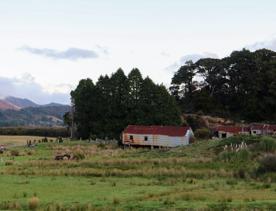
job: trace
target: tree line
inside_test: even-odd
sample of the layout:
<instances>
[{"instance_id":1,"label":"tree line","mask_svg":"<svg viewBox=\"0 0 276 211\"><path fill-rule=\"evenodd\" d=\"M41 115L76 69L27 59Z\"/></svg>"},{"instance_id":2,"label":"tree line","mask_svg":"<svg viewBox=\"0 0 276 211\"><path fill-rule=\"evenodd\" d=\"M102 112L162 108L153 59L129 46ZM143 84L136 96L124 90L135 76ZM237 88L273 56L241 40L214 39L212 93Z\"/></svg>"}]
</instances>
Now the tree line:
<instances>
[{"instance_id":1,"label":"tree line","mask_svg":"<svg viewBox=\"0 0 276 211\"><path fill-rule=\"evenodd\" d=\"M240 51L235 51L228 57L221 59L213 59L207 58L199 60L195 63L189 61L176 72L172 79L170 90L177 101L179 106L184 113L196 113L196 112L230 118L237 121L260 122L265 121L272 122L276 122L276 53L266 49L259 50L252 52L244 49Z\"/></svg>"},{"instance_id":2,"label":"tree line","mask_svg":"<svg viewBox=\"0 0 276 211\"><path fill-rule=\"evenodd\" d=\"M149 77L143 78L139 70L135 68L126 76L123 70L119 69L110 76L107 75L99 77L98 81L95 84L90 78L81 80L75 90L70 93L74 108L74 121L76 124L78 136L84 139L93 137L108 138L119 138L122 131L128 124L149 125L181 125L180 111L174 98L167 90L165 86L154 83ZM68 122L71 122L70 118L67 113L66 118Z\"/></svg>"},{"instance_id":3,"label":"tree line","mask_svg":"<svg viewBox=\"0 0 276 211\"><path fill-rule=\"evenodd\" d=\"M149 125L179 125L183 124L181 113L198 113L212 115L229 118L236 121L261 122L276 122L276 53L272 51L264 49L253 52L244 49L240 51L235 51L228 57L218 59L204 58L194 63L190 60L184 65L174 74L169 91L163 85L155 84L149 77L143 78L139 70L134 68L127 76L121 68L110 76L107 75L99 77L95 84L91 79L85 79L80 81L78 87L71 94L74 110L74 119L79 137L84 138L95 137L106 138L119 138L121 132L128 124ZM67 113L65 120L70 124L70 115Z\"/></svg>"}]
</instances>

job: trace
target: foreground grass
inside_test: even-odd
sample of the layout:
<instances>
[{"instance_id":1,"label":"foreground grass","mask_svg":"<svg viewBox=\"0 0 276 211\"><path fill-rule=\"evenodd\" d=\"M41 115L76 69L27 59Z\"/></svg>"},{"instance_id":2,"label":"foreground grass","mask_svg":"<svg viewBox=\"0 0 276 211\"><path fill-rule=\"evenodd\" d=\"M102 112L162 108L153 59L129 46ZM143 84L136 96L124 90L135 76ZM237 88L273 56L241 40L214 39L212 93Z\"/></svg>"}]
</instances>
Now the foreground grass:
<instances>
[{"instance_id":1,"label":"foreground grass","mask_svg":"<svg viewBox=\"0 0 276 211\"><path fill-rule=\"evenodd\" d=\"M216 140L194 144L190 146L167 150L132 149L124 150L112 145L104 146L85 142L43 143L34 148L18 147L13 149L19 151L19 156L12 156L7 152L0 156L1 161L0 166L1 179L0 186L0 209L28 209L31 197L37 197L39 201L38 208L52 210L70 209L75 210L113 209L124 210L180 209L181 208L218 210L237 209L253 209L272 210L276 208L276 195L275 174L267 174L261 177L255 177L251 175L257 165L256 159L236 162L224 162L220 160L216 149L219 144ZM84 160L54 161L54 155L64 152L74 154L82 153L86 156ZM247 172L241 178L237 173L242 167Z\"/></svg>"}]
</instances>

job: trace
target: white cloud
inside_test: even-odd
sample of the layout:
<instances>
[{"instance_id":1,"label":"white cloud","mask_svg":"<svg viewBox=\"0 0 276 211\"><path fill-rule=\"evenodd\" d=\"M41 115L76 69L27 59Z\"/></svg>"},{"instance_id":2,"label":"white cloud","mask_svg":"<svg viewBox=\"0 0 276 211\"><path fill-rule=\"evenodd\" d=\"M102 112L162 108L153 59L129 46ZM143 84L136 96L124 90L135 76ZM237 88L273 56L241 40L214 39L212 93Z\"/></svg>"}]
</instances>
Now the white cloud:
<instances>
[{"instance_id":1,"label":"white cloud","mask_svg":"<svg viewBox=\"0 0 276 211\"><path fill-rule=\"evenodd\" d=\"M271 50L276 51L276 38L273 39L265 41L257 42L253 44L246 46L247 49L254 51L256 50L265 48Z\"/></svg>"},{"instance_id":2,"label":"white cloud","mask_svg":"<svg viewBox=\"0 0 276 211\"><path fill-rule=\"evenodd\" d=\"M201 59L204 58L219 58L217 54L208 52L204 52L206 53L198 54L189 54L181 57L179 60L167 67L166 66L166 70L171 71L176 71L183 65L188 61L191 61L196 62Z\"/></svg>"},{"instance_id":3,"label":"white cloud","mask_svg":"<svg viewBox=\"0 0 276 211\"><path fill-rule=\"evenodd\" d=\"M54 49L44 48L34 48L27 46L25 46L18 49L29 53L46 57L54 59L78 60L79 59L94 59L99 57L98 53L96 51L84 49L76 48L67 48L69 49L63 51L59 51ZM106 54L107 53L107 49L98 46L98 48Z\"/></svg>"},{"instance_id":4,"label":"white cloud","mask_svg":"<svg viewBox=\"0 0 276 211\"><path fill-rule=\"evenodd\" d=\"M29 74L25 74L19 78L0 77L0 96L2 97L11 96L23 98L27 98L34 101L35 102L41 104L46 104L52 102L67 104L69 103L70 99L69 93L56 92L50 93L44 90L42 86L40 84L36 83L34 78L30 75Z\"/></svg>"}]
</instances>

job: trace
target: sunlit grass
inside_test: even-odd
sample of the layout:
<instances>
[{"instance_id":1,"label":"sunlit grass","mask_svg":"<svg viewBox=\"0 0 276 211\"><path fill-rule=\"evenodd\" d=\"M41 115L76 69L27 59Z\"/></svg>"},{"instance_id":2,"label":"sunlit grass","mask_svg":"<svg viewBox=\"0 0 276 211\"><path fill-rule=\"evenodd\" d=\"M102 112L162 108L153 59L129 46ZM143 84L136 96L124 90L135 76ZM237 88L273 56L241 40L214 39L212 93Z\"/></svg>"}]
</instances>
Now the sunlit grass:
<instances>
[{"instance_id":1,"label":"sunlit grass","mask_svg":"<svg viewBox=\"0 0 276 211\"><path fill-rule=\"evenodd\" d=\"M1 177L0 189L6 191L0 191L0 208L19 209L28 209L31 198L39 198L39 208L56 210L67 207L78 210L112 209L116 208L125 210L132 209L166 209L170 208L215 209L231 208L240 209L256 208L263 209L274 209L276 202L276 195L275 174L271 173L257 178L253 174L257 164L257 159L240 162L233 161L227 162L220 160L215 148L217 141L200 142L189 146L172 149L130 149L124 150L114 145L101 146L97 144L77 141L72 142L66 141L62 143L51 142L47 143L40 143L32 148L21 146L12 148L19 151L19 156L12 156L9 151L1 155L0 173ZM53 159L57 153L77 153L84 154L84 160L71 160L57 161ZM241 168L246 170L244 177L240 178L237 172Z\"/></svg>"}]
</instances>

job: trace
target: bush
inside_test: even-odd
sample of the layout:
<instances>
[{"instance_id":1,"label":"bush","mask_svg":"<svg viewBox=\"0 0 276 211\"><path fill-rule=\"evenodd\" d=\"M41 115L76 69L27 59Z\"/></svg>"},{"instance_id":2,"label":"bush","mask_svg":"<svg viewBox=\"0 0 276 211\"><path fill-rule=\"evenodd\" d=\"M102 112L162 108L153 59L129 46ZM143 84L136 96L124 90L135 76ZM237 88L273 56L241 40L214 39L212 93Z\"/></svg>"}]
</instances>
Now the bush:
<instances>
[{"instance_id":1,"label":"bush","mask_svg":"<svg viewBox=\"0 0 276 211\"><path fill-rule=\"evenodd\" d=\"M13 150L10 152L11 156L19 156L19 151L17 150Z\"/></svg>"},{"instance_id":2,"label":"bush","mask_svg":"<svg viewBox=\"0 0 276 211\"><path fill-rule=\"evenodd\" d=\"M261 161L260 159L260 165L258 169L258 172L261 173L272 172L276 172L276 155L269 155L265 156Z\"/></svg>"},{"instance_id":3,"label":"bush","mask_svg":"<svg viewBox=\"0 0 276 211\"><path fill-rule=\"evenodd\" d=\"M242 162L247 161L251 158L251 154L248 150L244 149L237 152L233 151L224 151L220 153L218 157L219 159L224 161L225 162Z\"/></svg>"},{"instance_id":4,"label":"bush","mask_svg":"<svg viewBox=\"0 0 276 211\"><path fill-rule=\"evenodd\" d=\"M234 172L234 177L236 178L245 179L246 177L246 171L244 169L240 168L239 170Z\"/></svg>"},{"instance_id":5,"label":"bush","mask_svg":"<svg viewBox=\"0 0 276 211\"><path fill-rule=\"evenodd\" d=\"M77 160L77 161L85 159L85 154L83 152L79 151L78 152L74 152L73 159Z\"/></svg>"},{"instance_id":6,"label":"bush","mask_svg":"<svg viewBox=\"0 0 276 211\"><path fill-rule=\"evenodd\" d=\"M199 128L201 129L197 129L195 132L195 137L199 139L209 139L211 137L211 133L209 129L207 128Z\"/></svg>"},{"instance_id":7,"label":"bush","mask_svg":"<svg viewBox=\"0 0 276 211\"><path fill-rule=\"evenodd\" d=\"M97 148L104 149L106 149L106 145L103 143L99 143L97 146Z\"/></svg>"},{"instance_id":8,"label":"bush","mask_svg":"<svg viewBox=\"0 0 276 211\"><path fill-rule=\"evenodd\" d=\"M113 198L113 204L116 205L120 204L120 200L117 198Z\"/></svg>"},{"instance_id":9,"label":"bush","mask_svg":"<svg viewBox=\"0 0 276 211\"><path fill-rule=\"evenodd\" d=\"M10 166L14 164L14 162L12 161L6 161L5 164L5 166Z\"/></svg>"},{"instance_id":10,"label":"bush","mask_svg":"<svg viewBox=\"0 0 276 211\"><path fill-rule=\"evenodd\" d=\"M33 198L29 199L28 204L30 210L36 210L38 208L39 204L39 199L36 197L31 197Z\"/></svg>"},{"instance_id":11,"label":"bush","mask_svg":"<svg viewBox=\"0 0 276 211\"><path fill-rule=\"evenodd\" d=\"M276 150L276 139L275 139L271 137L262 137L259 145L259 149L266 152L275 152Z\"/></svg>"},{"instance_id":12,"label":"bush","mask_svg":"<svg viewBox=\"0 0 276 211\"><path fill-rule=\"evenodd\" d=\"M255 144L260 142L260 137L258 136L241 135L240 135L236 136L234 136L227 138L224 139L219 142L216 147L216 148L219 152L225 145L230 146L231 144L234 145L240 145L242 142L246 144L246 145L250 145Z\"/></svg>"},{"instance_id":13,"label":"bush","mask_svg":"<svg viewBox=\"0 0 276 211\"><path fill-rule=\"evenodd\" d=\"M188 116L184 117L188 125L194 130L201 128L205 128L207 127L206 123L203 118L202 118L198 115L186 115Z\"/></svg>"}]
</instances>

